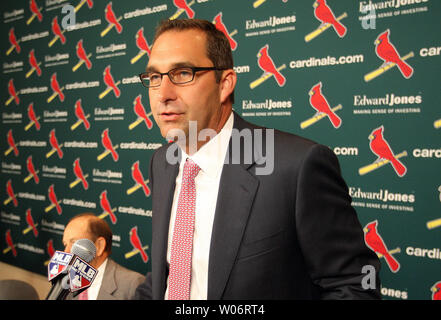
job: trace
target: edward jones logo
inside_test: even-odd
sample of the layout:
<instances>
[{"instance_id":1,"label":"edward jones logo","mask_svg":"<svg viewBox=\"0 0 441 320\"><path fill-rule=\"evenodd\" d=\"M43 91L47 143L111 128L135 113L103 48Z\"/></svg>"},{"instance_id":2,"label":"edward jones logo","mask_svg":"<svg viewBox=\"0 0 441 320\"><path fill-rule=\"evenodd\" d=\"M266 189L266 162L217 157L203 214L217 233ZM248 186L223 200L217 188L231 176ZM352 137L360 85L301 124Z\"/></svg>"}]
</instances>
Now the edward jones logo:
<instances>
[{"instance_id":1,"label":"edward jones logo","mask_svg":"<svg viewBox=\"0 0 441 320\"><path fill-rule=\"evenodd\" d=\"M325 0L316 0L313 5L314 9L314 15L317 20L321 23L319 27L315 30L305 36L305 42L309 42L318 36L331 27L335 30L336 34L341 38L342 38L346 35L347 29L341 22L343 18L347 17L347 13L345 12L336 18L333 12Z\"/></svg>"},{"instance_id":2,"label":"edward jones logo","mask_svg":"<svg viewBox=\"0 0 441 320\"><path fill-rule=\"evenodd\" d=\"M273 60L269 54L269 45L267 44L260 49L257 55L257 62L258 66L262 69L263 73L259 78L250 83L250 88L253 89L261 84L265 81L272 77L273 77L279 86L280 87L284 86L286 82L286 78L282 75L280 71L286 67L286 63L278 67L277 68Z\"/></svg>"},{"instance_id":3,"label":"edward jones logo","mask_svg":"<svg viewBox=\"0 0 441 320\"><path fill-rule=\"evenodd\" d=\"M370 148L373 153L378 157L372 164L365 166L359 169L359 174L362 175L366 174L383 166L390 163L398 176L402 177L407 173L407 169L402 162L398 159L402 157L407 156L407 151L404 151L396 155L393 152L387 141L383 136L384 126L380 126L380 127L373 130L369 136L370 144Z\"/></svg>"},{"instance_id":4,"label":"edward jones logo","mask_svg":"<svg viewBox=\"0 0 441 320\"><path fill-rule=\"evenodd\" d=\"M376 45L375 50L376 54L383 62L381 66L375 70L369 73L364 76L364 80L367 82L381 75L396 66L402 74L404 78L409 79L413 74L413 68L405 61L415 55L412 51L405 55L406 56L401 57L397 50L390 40L390 30L388 29L380 34L377 38L374 43Z\"/></svg>"}]
</instances>

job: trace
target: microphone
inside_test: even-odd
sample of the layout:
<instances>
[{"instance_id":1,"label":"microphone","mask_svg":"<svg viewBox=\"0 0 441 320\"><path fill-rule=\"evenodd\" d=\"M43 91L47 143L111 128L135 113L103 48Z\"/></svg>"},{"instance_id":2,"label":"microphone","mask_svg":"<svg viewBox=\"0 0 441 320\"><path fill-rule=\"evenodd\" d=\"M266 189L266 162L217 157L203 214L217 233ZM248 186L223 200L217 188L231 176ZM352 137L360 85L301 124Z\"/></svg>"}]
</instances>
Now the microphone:
<instances>
[{"instance_id":1,"label":"microphone","mask_svg":"<svg viewBox=\"0 0 441 320\"><path fill-rule=\"evenodd\" d=\"M52 287L45 300L65 300L69 292L74 292L75 296L90 286L96 276L97 270L92 267L88 263L94 259L96 254L96 248L93 242L88 239L79 239L73 245L70 253L60 251L56 251L50 261L48 268L48 280L52 282Z\"/></svg>"}]
</instances>

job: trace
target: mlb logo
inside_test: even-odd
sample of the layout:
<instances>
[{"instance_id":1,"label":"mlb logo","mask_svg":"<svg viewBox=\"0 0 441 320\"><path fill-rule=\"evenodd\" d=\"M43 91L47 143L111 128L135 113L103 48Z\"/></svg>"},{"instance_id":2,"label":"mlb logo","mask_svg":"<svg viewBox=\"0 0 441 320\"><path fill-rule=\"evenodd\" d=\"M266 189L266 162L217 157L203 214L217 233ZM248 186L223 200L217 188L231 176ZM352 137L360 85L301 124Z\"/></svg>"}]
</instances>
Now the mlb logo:
<instances>
[{"instance_id":1,"label":"mlb logo","mask_svg":"<svg viewBox=\"0 0 441 320\"><path fill-rule=\"evenodd\" d=\"M56 251L52 257L48 265L48 280L50 281L56 277L66 269L70 262L73 256L73 254L60 251Z\"/></svg>"},{"instance_id":2,"label":"mlb logo","mask_svg":"<svg viewBox=\"0 0 441 320\"><path fill-rule=\"evenodd\" d=\"M76 257L71 266L69 273L70 286L71 292L81 291L89 287L92 283L98 271L91 266L79 257Z\"/></svg>"}]
</instances>

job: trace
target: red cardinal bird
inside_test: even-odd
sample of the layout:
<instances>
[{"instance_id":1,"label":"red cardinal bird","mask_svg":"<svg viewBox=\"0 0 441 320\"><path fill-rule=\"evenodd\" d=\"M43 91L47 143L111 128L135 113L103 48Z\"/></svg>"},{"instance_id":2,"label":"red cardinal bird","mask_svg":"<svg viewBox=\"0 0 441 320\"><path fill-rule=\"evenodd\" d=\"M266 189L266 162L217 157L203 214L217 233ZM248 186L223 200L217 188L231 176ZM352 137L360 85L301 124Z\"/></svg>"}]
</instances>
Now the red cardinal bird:
<instances>
[{"instance_id":1,"label":"red cardinal bird","mask_svg":"<svg viewBox=\"0 0 441 320\"><path fill-rule=\"evenodd\" d=\"M50 133L50 137L49 141L52 147L57 150L57 153L60 159L64 158L63 157L63 152L60 147L58 143L57 139L55 135L55 129L52 129Z\"/></svg>"},{"instance_id":2,"label":"red cardinal bird","mask_svg":"<svg viewBox=\"0 0 441 320\"><path fill-rule=\"evenodd\" d=\"M384 126L375 129L369 136L370 143L370 147L373 153L378 156L377 162L381 159L385 159L389 160L397 174L401 177L406 173L407 169L395 156L387 141L384 139L383 134Z\"/></svg>"},{"instance_id":3,"label":"red cardinal bird","mask_svg":"<svg viewBox=\"0 0 441 320\"><path fill-rule=\"evenodd\" d=\"M184 9L187 15L190 19L194 17L195 13L188 5L185 0L173 0L173 2L177 8Z\"/></svg>"},{"instance_id":4,"label":"red cardinal bird","mask_svg":"<svg viewBox=\"0 0 441 320\"><path fill-rule=\"evenodd\" d=\"M36 172L34 165L32 161L32 155L28 157L26 162L28 171L32 175L35 182L37 185L39 182L39 178Z\"/></svg>"},{"instance_id":5,"label":"red cardinal bird","mask_svg":"<svg viewBox=\"0 0 441 320\"><path fill-rule=\"evenodd\" d=\"M12 230L7 230L6 233L6 241L8 245L11 249L14 257L18 256L17 255L17 252L12 240L11 231Z\"/></svg>"},{"instance_id":6,"label":"red cardinal bird","mask_svg":"<svg viewBox=\"0 0 441 320\"><path fill-rule=\"evenodd\" d=\"M56 207L57 212L60 216L62 212L62 209L57 200L57 198L54 189L54 185L52 184L49 188L48 192L49 198L52 204L54 204Z\"/></svg>"},{"instance_id":7,"label":"red cardinal bird","mask_svg":"<svg viewBox=\"0 0 441 320\"><path fill-rule=\"evenodd\" d=\"M315 17L323 24L324 24L328 23L332 25L336 32L341 38L344 37L347 31L346 27L337 20L336 19L332 11L328 5L327 5L325 0L316 0L316 1L313 6L315 7L314 13Z\"/></svg>"},{"instance_id":8,"label":"red cardinal bird","mask_svg":"<svg viewBox=\"0 0 441 320\"><path fill-rule=\"evenodd\" d=\"M144 32L144 28L142 26L137 32L135 37L136 39L136 44L140 50L148 52L147 53L149 57L151 52L149 46L145 37L143 33Z\"/></svg>"},{"instance_id":9,"label":"red cardinal bird","mask_svg":"<svg viewBox=\"0 0 441 320\"><path fill-rule=\"evenodd\" d=\"M404 61L401 58L398 52L394 46L389 39L390 30L389 29L379 35L375 42L376 46L376 53L378 57L384 61L384 63L395 63L398 67L403 76L407 79L411 77L413 73L413 68Z\"/></svg>"},{"instance_id":10,"label":"red cardinal bird","mask_svg":"<svg viewBox=\"0 0 441 320\"><path fill-rule=\"evenodd\" d=\"M153 125L152 121L150 119L147 115L144 107L142 104L140 95L138 95L135 100L134 112L135 112L137 116L143 119L148 129L151 129Z\"/></svg>"},{"instance_id":11,"label":"red cardinal bird","mask_svg":"<svg viewBox=\"0 0 441 320\"><path fill-rule=\"evenodd\" d=\"M143 177L142 173L139 168L139 161L138 161L133 164L131 169L132 177L136 183L141 185L144 191L145 196L148 197L150 194L150 190L146 184Z\"/></svg>"},{"instance_id":12,"label":"red cardinal bird","mask_svg":"<svg viewBox=\"0 0 441 320\"><path fill-rule=\"evenodd\" d=\"M47 252L50 257L52 257L54 255L55 251L53 243L53 241L51 238L47 243Z\"/></svg>"},{"instance_id":13,"label":"red cardinal bird","mask_svg":"<svg viewBox=\"0 0 441 320\"><path fill-rule=\"evenodd\" d=\"M86 191L88 189L89 185L84 175L81 167L79 162L80 160L78 157L74 162L73 167L75 176L82 181L83 187Z\"/></svg>"},{"instance_id":14,"label":"red cardinal bird","mask_svg":"<svg viewBox=\"0 0 441 320\"><path fill-rule=\"evenodd\" d=\"M135 249L139 250L140 253L145 264L148 261L148 257L145 251L142 246L141 242L137 233L137 226L136 226L132 228L129 233L130 235L130 241L132 245Z\"/></svg>"},{"instance_id":15,"label":"red cardinal bird","mask_svg":"<svg viewBox=\"0 0 441 320\"><path fill-rule=\"evenodd\" d=\"M108 133L109 129L105 129L102 134L102 143L105 149L109 150L112 154L113 159L115 162L118 161L119 157L119 155L115 150L113 146L110 138Z\"/></svg>"},{"instance_id":16,"label":"red cardinal bird","mask_svg":"<svg viewBox=\"0 0 441 320\"><path fill-rule=\"evenodd\" d=\"M93 0L87 0L88 7L91 8L93 7Z\"/></svg>"},{"instance_id":17,"label":"red cardinal bird","mask_svg":"<svg viewBox=\"0 0 441 320\"><path fill-rule=\"evenodd\" d=\"M114 224L116 223L117 219L115 215L112 210L111 206L107 197L107 192L105 189L100 195L100 203L101 207L105 212L109 214L112 222Z\"/></svg>"},{"instance_id":18,"label":"red cardinal bird","mask_svg":"<svg viewBox=\"0 0 441 320\"><path fill-rule=\"evenodd\" d=\"M432 300L441 300L441 281L440 281L436 283L435 284L431 289L432 293L433 292L432 296Z\"/></svg>"},{"instance_id":19,"label":"red cardinal bird","mask_svg":"<svg viewBox=\"0 0 441 320\"><path fill-rule=\"evenodd\" d=\"M230 46L233 51L235 50L237 46L237 42L230 36L228 31L226 28L226 27L222 21L222 13L219 13L214 19L216 28L222 32L224 33L224 34L227 38L230 44Z\"/></svg>"},{"instance_id":20,"label":"red cardinal bird","mask_svg":"<svg viewBox=\"0 0 441 320\"><path fill-rule=\"evenodd\" d=\"M8 83L8 91L10 95L10 96L14 97L14 98L16 105L18 105L20 101L20 100L16 92L15 87L13 81L13 79L10 79Z\"/></svg>"},{"instance_id":21,"label":"red cardinal bird","mask_svg":"<svg viewBox=\"0 0 441 320\"><path fill-rule=\"evenodd\" d=\"M39 76L40 76L42 72L40 67L39 66L35 56L35 52L34 49L32 49L29 54L29 62L32 67L36 69L38 77Z\"/></svg>"},{"instance_id":22,"label":"red cardinal bird","mask_svg":"<svg viewBox=\"0 0 441 320\"><path fill-rule=\"evenodd\" d=\"M314 86L313 87L309 92L310 98L309 100L312 107L318 111L318 113L322 112L326 114L330 120L333 126L336 128L340 127L342 121L331 109L329 104L324 96L321 91L322 83L320 82Z\"/></svg>"},{"instance_id":23,"label":"red cardinal bird","mask_svg":"<svg viewBox=\"0 0 441 320\"><path fill-rule=\"evenodd\" d=\"M63 102L65 98L65 96L61 90L59 84L57 80L57 75L55 72L51 77L51 84L50 82L51 87L58 95L61 102Z\"/></svg>"},{"instance_id":24,"label":"red cardinal bird","mask_svg":"<svg viewBox=\"0 0 441 320\"><path fill-rule=\"evenodd\" d=\"M52 21L52 31L55 35L59 37L63 45L66 41L66 38L62 32L60 26L59 27L57 16L55 16Z\"/></svg>"},{"instance_id":25,"label":"red cardinal bird","mask_svg":"<svg viewBox=\"0 0 441 320\"><path fill-rule=\"evenodd\" d=\"M103 74L104 76L104 81L106 84L108 86L112 88L114 93L116 97L119 97L121 92L120 91L118 87L116 85L112 76L110 72L110 66L107 66Z\"/></svg>"},{"instance_id":26,"label":"red cardinal bird","mask_svg":"<svg viewBox=\"0 0 441 320\"><path fill-rule=\"evenodd\" d=\"M15 157L19 155L19 151L15 143L12 133L12 129L11 128L8 132L7 137L7 141L9 146L13 149Z\"/></svg>"},{"instance_id":27,"label":"red cardinal bird","mask_svg":"<svg viewBox=\"0 0 441 320\"><path fill-rule=\"evenodd\" d=\"M376 219L375 221L371 222L365 226L364 230L365 234L365 242L368 247L376 253L384 256L388 265L392 272L397 272L401 266L396 259L389 253L387 248L383 240L379 234L377 230L377 226L378 222Z\"/></svg>"},{"instance_id":28,"label":"red cardinal bird","mask_svg":"<svg viewBox=\"0 0 441 320\"><path fill-rule=\"evenodd\" d=\"M31 209L27 209L26 212L26 220L29 226L32 227L33 231L35 237L38 237L38 230L37 230L31 214Z\"/></svg>"},{"instance_id":29,"label":"red cardinal bird","mask_svg":"<svg viewBox=\"0 0 441 320\"><path fill-rule=\"evenodd\" d=\"M264 72L273 74L274 75L279 86L284 86L284 85L286 81L285 77L277 70L273 61L269 55L268 54L268 44L264 46L264 47L260 49L258 55L257 54L258 60L258 64L259 66Z\"/></svg>"},{"instance_id":30,"label":"red cardinal bird","mask_svg":"<svg viewBox=\"0 0 441 320\"><path fill-rule=\"evenodd\" d=\"M87 69L91 69L92 64L87 55L83 46L83 39L79 40L76 46L76 53L79 59L84 61L86 64Z\"/></svg>"},{"instance_id":31,"label":"red cardinal bird","mask_svg":"<svg viewBox=\"0 0 441 320\"><path fill-rule=\"evenodd\" d=\"M40 130L41 126L37 118L33 107L33 104L32 101L28 107L28 116L31 121L34 122L37 130L38 131Z\"/></svg>"},{"instance_id":32,"label":"red cardinal bird","mask_svg":"<svg viewBox=\"0 0 441 320\"><path fill-rule=\"evenodd\" d=\"M16 207L18 206L18 202L16 198L12 187L12 183L11 180L8 180L7 185L7 193L9 197L10 198L12 199L14 207Z\"/></svg>"},{"instance_id":33,"label":"red cardinal bird","mask_svg":"<svg viewBox=\"0 0 441 320\"><path fill-rule=\"evenodd\" d=\"M31 12L33 12L37 17L40 22L42 21L42 17L43 18L41 13L37 5L35 0L31 0L30 3L30 8Z\"/></svg>"},{"instance_id":34,"label":"red cardinal bird","mask_svg":"<svg viewBox=\"0 0 441 320\"><path fill-rule=\"evenodd\" d=\"M14 46L18 54L19 53L21 52L21 48L16 38L14 30L14 27L12 27L9 32L9 40L11 45Z\"/></svg>"},{"instance_id":35,"label":"red cardinal bird","mask_svg":"<svg viewBox=\"0 0 441 320\"><path fill-rule=\"evenodd\" d=\"M86 130L89 130L90 126L90 122L88 121L86 117L83 109L81 105L81 99L78 99L75 105L75 114L79 120L82 120L84 124Z\"/></svg>"},{"instance_id":36,"label":"red cardinal bird","mask_svg":"<svg viewBox=\"0 0 441 320\"><path fill-rule=\"evenodd\" d=\"M120 23L118 21L113 11L112 6L112 2L109 2L106 7L105 10L105 17L109 24L114 24L116 28L118 33L121 33L122 29L122 27Z\"/></svg>"}]
</instances>

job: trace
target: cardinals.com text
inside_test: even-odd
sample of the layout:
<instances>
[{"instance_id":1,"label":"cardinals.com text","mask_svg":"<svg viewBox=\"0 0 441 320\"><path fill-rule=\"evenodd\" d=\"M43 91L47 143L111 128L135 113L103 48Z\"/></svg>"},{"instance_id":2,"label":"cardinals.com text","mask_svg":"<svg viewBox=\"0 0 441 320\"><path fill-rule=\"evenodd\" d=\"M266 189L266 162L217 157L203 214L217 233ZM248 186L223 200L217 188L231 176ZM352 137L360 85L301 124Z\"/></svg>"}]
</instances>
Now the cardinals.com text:
<instances>
[{"instance_id":1,"label":"cardinals.com text","mask_svg":"<svg viewBox=\"0 0 441 320\"><path fill-rule=\"evenodd\" d=\"M357 55L352 55L336 57L329 56L321 58L312 57L308 59L298 60L292 60L289 65L292 69L296 68L311 67L315 67L335 65L344 64L363 63L365 57L361 54L355 54Z\"/></svg>"}]
</instances>

